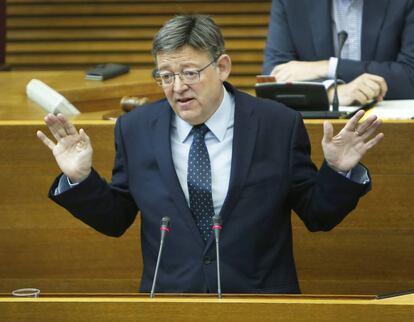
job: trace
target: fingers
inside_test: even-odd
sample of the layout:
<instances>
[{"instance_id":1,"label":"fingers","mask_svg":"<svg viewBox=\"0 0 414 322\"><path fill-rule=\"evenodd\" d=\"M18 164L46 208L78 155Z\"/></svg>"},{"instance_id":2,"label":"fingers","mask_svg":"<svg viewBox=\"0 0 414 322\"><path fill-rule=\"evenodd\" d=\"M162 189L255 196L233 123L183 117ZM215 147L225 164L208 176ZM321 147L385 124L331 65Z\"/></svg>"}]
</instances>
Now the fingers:
<instances>
[{"instance_id":1,"label":"fingers","mask_svg":"<svg viewBox=\"0 0 414 322\"><path fill-rule=\"evenodd\" d=\"M379 96L380 90L379 86L374 82L370 80L367 80L367 81L363 83L359 86L358 91L363 95L362 98L356 99L358 100L360 104L364 104L378 96Z\"/></svg>"},{"instance_id":2,"label":"fingers","mask_svg":"<svg viewBox=\"0 0 414 322\"><path fill-rule=\"evenodd\" d=\"M376 115L371 115L362 123L355 127L355 130L358 135L363 136L368 133L367 137L368 137L373 134L378 127L382 124L382 121L378 119Z\"/></svg>"},{"instance_id":3,"label":"fingers","mask_svg":"<svg viewBox=\"0 0 414 322\"><path fill-rule=\"evenodd\" d=\"M74 135L78 134L75 127L68 121L64 115L59 113L60 114L56 115L49 113L49 114L45 116L44 120L54 138L58 141L63 138L69 135Z\"/></svg>"},{"instance_id":4,"label":"fingers","mask_svg":"<svg viewBox=\"0 0 414 322\"><path fill-rule=\"evenodd\" d=\"M359 111L349 120L344 128L348 131L355 132L356 135L361 137L365 141L376 132L377 128L383 123L379 118L378 120L376 115L370 115L365 121L358 125L358 123L365 113L363 110Z\"/></svg>"},{"instance_id":5,"label":"fingers","mask_svg":"<svg viewBox=\"0 0 414 322\"><path fill-rule=\"evenodd\" d=\"M377 144L384 138L384 134L382 133L377 134L375 137L369 140L370 137L375 134L375 133L381 125L383 120L377 119L376 115L372 115L363 123L355 130L356 135L363 141L364 145L365 152L373 147Z\"/></svg>"},{"instance_id":6,"label":"fingers","mask_svg":"<svg viewBox=\"0 0 414 322\"><path fill-rule=\"evenodd\" d=\"M378 100L382 100L386 93L388 89L385 80L381 77L377 75L368 74L364 74L357 78L358 82L357 83L358 90L363 93L365 97L364 101L359 100L360 104L364 104L370 100L377 98Z\"/></svg>"},{"instance_id":7,"label":"fingers","mask_svg":"<svg viewBox=\"0 0 414 322\"><path fill-rule=\"evenodd\" d=\"M63 114L58 114L57 116L60 122L64 128L67 134L70 135L74 135L78 134L78 133L76 129L73 124L69 122Z\"/></svg>"},{"instance_id":8,"label":"fingers","mask_svg":"<svg viewBox=\"0 0 414 322\"><path fill-rule=\"evenodd\" d=\"M278 82L284 82L289 81L290 77L290 73L288 65L288 63L284 64L277 65L274 69L273 74Z\"/></svg>"},{"instance_id":9,"label":"fingers","mask_svg":"<svg viewBox=\"0 0 414 322\"><path fill-rule=\"evenodd\" d=\"M307 64L303 62L294 61L290 61L288 62L283 64L277 65L274 69L275 76L277 81L280 82L289 82L294 81L303 80L307 79L306 73L307 75L306 68Z\"/></svg>"},{"instance_id":10,"label":"fingers","mask_svg":"<svg viewBox=\"0 0 414 322\"><path fill-rule=\"evenodd\" d=\"M370 140L365 143L365 147L368 151L370 149L380 142L384 138L384 134L382 133L378 133L374 138Z\"/></svg>"},{"instance_id":11,"label":"fingers","mask_svg":"<svg viewBox=\"0 0 414 322\"><path fill-rule=\"evenodd\" d=\"M386 94L388 90L388 87L386 82L384 78L380 76L371 74L363 74L363 76L365 75L369 81L373 82L377 93L376 97L377 97L382 100L382 99Z\"/></svg>"},{"instance_id":12,"label":"fingers","mask_svg":"<svg viewBox=\"0 0 414 322\"><path fill-rule=\"evenodd\" d=\"M332 124L328 121L324 121L323 128L324 133L322 141L322 143L327 143L331 141L333 137L333 128Z\"/></svg>"},{"instance_id":13,"label":"fingers","mask_svg":"<svg viewBox=\"0 0 414 322\"><path fill-rule=\"evenodd\" d=\"M53 114L49 113L49 114L45 116L44 120L54 138L58 141L67 135L66 131L62 125L61 122L57 116Z\"/></svg>"},{"instance_id":14,"label":"fingers","mask_svg":"<svg viewBox=\"0 0 414 322\"><path fill-rule=\"evenodd\" d=\"M89 137L84 130L85 129L80 129L79 132L80 136L83 141L85 141L86 144L90 144L90 139Z\"/></svg>"},{"instance_id":15,"label":"fingers","mask_svg":"<svg viewBox=\"0 0 414 322\"><path fill-rule=\"evenodd\" d=\"M378 100L383 100L383 99L385 96L388 90L388 86L384 79L382 79L381 83L380 81L381 90L380 94L378 98Z\"/></svg>"},{"instance_id":16,"label":"fingers","mask_svg":"<svg viewBox=\"0 0 414 322\"><path fill-rule=\"evenodd\" d=\"M360 110L347 122L344 128L345 130L353 132L357 129L358 123L365 113L365 111L361 110Z\"/></svg>"},{"instance_id":17,"label":"fingers","mask_svg":"<svg viewBox=\"0 0 414 322\"><path fill-rule=\"evenodd\" d=\"M361 81L359 80L355 80L350 83L339 85L338 88L338 95L340 104L345 106L350 105L357 103L364 104L369 100L368 96L362 88ZM333 89L330 89L329 96L330 94L330 100L332 103L333 93Z\"/></svg>"},{"instance_id":18,"label":"fingers","mask_svg":"<svg viewBox=\"0 0 414 322\"><path fill-rule=\"evenodd\" d=\"M39 130L37 133L36 132L38 138L52 151L55 146L54 142L49 139L43 132Z\"/></svg>"},{"instance_id":19,"label":"fingers","mask_svg":"<svg viewBox=\"0 0 414 322\"><path fill-rule=\"evenodd\" d=\"M373 99L380 101L384 98L388 89L387 85L384 79L378 75L374 75L366 73L366 74L361 75L348 84L341 85L342 88L338 87L338 90L342 95L340 102L345 105L349 105L355 102L362 104L366 103Z\"/></svg>"},{"instance_id":20,"label":"fingers","mask_svg":"<svg viewBox=\"0 0 414 322\"><path fill-rule=\"evenodd\" d=\"M60 140L68 136L75 135L79 135L74 125L69 122L63 114L55 115L50 113L44 117L44 120L49 129L50 132L59 144ZM37 131L37 136L49 149L53 150L56 145L52 140L41 131ZM90 142L89 137L83 132L86 139L84 140L88 143Z\"/></svg>"},{"instance_id":21,"label":"fingers","mask_svg":"<svg viewBox=\"0 0 414 322\"><path fill-rule=\"evenodd\" d=\"M362 87L358 88L354 94L354 97L353 102L354 102L358 103L362 105L367 103L370 99L371 95L370 97L365 91L361 89L363 88Z\"/></svg>"},{"instance_id":22,"label":"fingers","mask_svg":"<svg viewBox=\"0 0 414 322\"><path fill-rule=\"evenodd\" d=\"M382 100L387 90L387 86L384 79L381 77L374 75L368 75L370 76L366 78L362 84L361 88L364 92L367 97L367 101L376 98L379 100Z\"/></svg>"},{"instance_id":23,"label":"fingers","mask_svg":"<svg viewBox=\"0 0 414 322\"><path fill-rule=\"evenodd\" d=\"M373 135L374 135L377 130L381 125L382 121L378 119L375 119L366 129L360 128L362 129L358 129L354 132L365 142L365 147L368 149L372 147L376 144L382 139L384 135L383 136L382 132L379 138L378 135L374 138L368 141L367 140Z\"/></svg>"}]
</instances>

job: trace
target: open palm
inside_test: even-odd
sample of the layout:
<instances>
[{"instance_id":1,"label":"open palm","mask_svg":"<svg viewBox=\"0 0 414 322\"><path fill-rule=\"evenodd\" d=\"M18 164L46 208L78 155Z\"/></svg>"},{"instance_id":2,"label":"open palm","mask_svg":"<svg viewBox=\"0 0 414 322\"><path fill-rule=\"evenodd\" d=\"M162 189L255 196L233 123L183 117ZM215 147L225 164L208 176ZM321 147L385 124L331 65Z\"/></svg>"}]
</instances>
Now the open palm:
<instances>
[{"instance_id":1,"label":"open palm","mask_svg":"<svg viewBox=\"0 0 414 322\"><path fill-rule=\"evenodd\" d=\"M83 129L78 132L74 126L61 114L57 116L50 114L45 117L45 122L56 141L56 144L41 131L37 131L38 138L52 151L58 165L63 173L69 177L74 182L80 182L89 175L92 165L92 158L93 150L89 138Z\"/></svg>"},{"instance_id":2,"label":"open palm","mask_svg":"<svg viewBox=\"0 0 414 322\"><path fill-rule=\"evenodd\" d=\"M384 136L381 132L371 139L381 124L381 120L377 119L375 115L368 117L365 121L360 124L357 124L364 114L364 111L360 111L350 119L345 126L337 135L333 136L333 128L331 122L325 121L324 125L324 134L322 142L322 146L325 159L332 168L338 171L349 171L358 164L367 151L376 145Z\"/></svg>"}]
</instances>

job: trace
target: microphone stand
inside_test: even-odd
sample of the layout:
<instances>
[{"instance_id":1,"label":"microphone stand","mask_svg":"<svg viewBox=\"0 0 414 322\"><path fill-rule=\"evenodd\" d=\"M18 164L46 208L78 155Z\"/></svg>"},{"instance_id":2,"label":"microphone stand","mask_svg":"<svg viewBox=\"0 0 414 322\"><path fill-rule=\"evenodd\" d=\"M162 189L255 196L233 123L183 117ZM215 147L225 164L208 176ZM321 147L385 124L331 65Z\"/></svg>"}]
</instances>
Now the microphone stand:
<instances>
[{"instance_id":1,"label":"microphone stand","mask_svg":"<svg viewBox=\"0 0 414 322\"><path fill-rule=\"evenodd\" d=\"M216 251L216 255L217 261L216 259L217 265L217 283L218 287L217 292L218 298L222 298L221 284L220 263L219 244L219 240L220 232L222 228L222 221L220 216L218 215L214 215L212 219L213 223L212 229L213 229L215 237Z\"/></svg>"},{"instance_id":2,"label":"microphone stand","mask_svg":"<svg viewBox=\"0 0 414 322\"><path fill-rule=\"evenodd\" d=\"M338 33L338 41L337 64L335 69L334 82L334 94L332 104L332 110L334 113L339 111L339 102L337 89L338 85L337 86L338 72L338 66L340 61L342 49L347 39L348 35L346 31L343 30Z\"/></svg>"},{"instance_id":3,"label":"microphone stand","mask_svg":"<svg viewBox=\"0 0 414 322\"><path fill-rule=\"evenodd\" d=\"M170 218L168 217L163 217L161 221L161 225L160 229L161 233L160 244L159 251L157 259L153 282L150 294L150 298L154 298L155 296L155 288L158 272L160 261L162 254L163 246L166 233L170 231Z\"/></svg>"}]
</instances>

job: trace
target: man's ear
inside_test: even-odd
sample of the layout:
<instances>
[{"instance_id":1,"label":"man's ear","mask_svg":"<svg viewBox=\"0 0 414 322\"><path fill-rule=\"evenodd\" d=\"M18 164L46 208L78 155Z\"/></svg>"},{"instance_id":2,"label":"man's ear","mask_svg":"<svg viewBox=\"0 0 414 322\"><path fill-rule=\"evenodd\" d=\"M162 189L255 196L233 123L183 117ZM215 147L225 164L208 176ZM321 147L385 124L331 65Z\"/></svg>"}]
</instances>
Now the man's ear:
<instances>
[{"instance_id":1,"label":"man's ear","mask_svg":"<svg viewBox=\"0 0 414 322\"><path fill-rule=\"evenodd\" d=\"M230 56L226 54L222 54L218 59L216 65L219 71L219 76L221 81L225 81L229 77L231 70L231 61Z\"/></svg>"}]
</instances>

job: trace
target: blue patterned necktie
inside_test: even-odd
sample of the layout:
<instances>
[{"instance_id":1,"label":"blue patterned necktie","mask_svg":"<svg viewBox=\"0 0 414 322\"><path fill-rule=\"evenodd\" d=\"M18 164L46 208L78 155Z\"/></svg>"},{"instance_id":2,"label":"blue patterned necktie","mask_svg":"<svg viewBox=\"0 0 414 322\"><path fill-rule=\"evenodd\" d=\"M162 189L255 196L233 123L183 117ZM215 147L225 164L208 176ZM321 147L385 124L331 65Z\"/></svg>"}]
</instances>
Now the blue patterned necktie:
<instances>
[{"instance_id":1,"label":"blue patterned necktie","mask_svg":"<svg viewBox=\"0 0 414 322\"><path fill-rule=\"evenodd\" d=\"M207 242L211 232L211 219L214 214L211 183L211 169L209 156L204 137L209 130L205 124L200 124L192 128L193 140L189 153L187 182L189 191L190 208L198 228L204 241Z\"/></svg>"}]
</instances>

